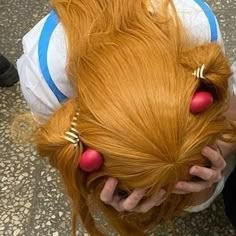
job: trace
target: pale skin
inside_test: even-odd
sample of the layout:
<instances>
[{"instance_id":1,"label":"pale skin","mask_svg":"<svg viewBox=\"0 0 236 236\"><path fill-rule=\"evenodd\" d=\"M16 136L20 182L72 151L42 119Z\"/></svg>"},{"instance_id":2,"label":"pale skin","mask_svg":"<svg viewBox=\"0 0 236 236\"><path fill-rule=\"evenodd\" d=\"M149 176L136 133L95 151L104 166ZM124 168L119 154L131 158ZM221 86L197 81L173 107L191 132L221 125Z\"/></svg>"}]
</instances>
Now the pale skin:
<instances>
[{"instance_id":1,"label":"pale skin","mask_svg":"<svg viewBox=\"0 0 236 236\"><path fill-rule=\"evenodd\" d=\"M209 168L198 166L192 166L188 172L192 175L198 177L203 180L196 182L187 182L181 181L177 183L173 192L177 194L195 193L199 196L198 199L194 205L200 204L202 202L206 201L211 195L215 188L217 182L219 182L222 177L221 174L226 165L225 159L231 154L236 153L236 143L225 143L221 141L217 141L216 145L214 149L209 147L204 147L202 151L202 155L206 157L212 164L211 168ZM139 203L145 195L145 189L135 189L126 199L122 198L116 193L116 189L118 182L115 178L108 178L100 195L100 199L106 204L110 205L120 212L126 211L135 212L140 212L144 213L148 211L155 206L161 205L164 200L165 190L163 189L159 192L152 196L148 199L140 204ZM236 121L236 96L232 96L230 100L230 104L228 109L225 114L227 118L231 120Z\"/></svg>"}]
</instances>

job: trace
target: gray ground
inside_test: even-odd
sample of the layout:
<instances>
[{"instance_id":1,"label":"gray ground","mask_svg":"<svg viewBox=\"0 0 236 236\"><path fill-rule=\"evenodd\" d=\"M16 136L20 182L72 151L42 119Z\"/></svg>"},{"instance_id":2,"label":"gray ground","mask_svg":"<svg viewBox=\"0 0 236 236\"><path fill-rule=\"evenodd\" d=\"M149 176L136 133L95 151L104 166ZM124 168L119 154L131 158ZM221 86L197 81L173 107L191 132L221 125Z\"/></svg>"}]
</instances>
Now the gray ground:
<instances>
[{"instance_id":1,"label":"gray ground","mask_svg":"<svg viewBox=\"0 0 236 236\"><path fill-rule=\"evenodd\" d=\"M9 236L25 235L30 236L44 236L48 235L53 236L65 236L70 235L70 208L59 182L58 173L38 158L34 150L29 146L25 146L17 144L13 144L10 134L10 124L15 114L26 110L26 105L22 98L18 84L10 88L0 88L0 184L0 235ZM48 12L49 7L46 0L0 0L0 52L14 62L22 54L21 40L22 36L40 19ZM224 205L220 197L209 209L197 214L193 214L184 219L177 219L175 223L180 236L228 236L236 234L224 213ZM227 52L231 60L235 59L236 55L236 0L208 0L218 17L222 30ZM170 229L165 226L161 226L148 235L172 235ZM83 235L80 231L79 235Z\"/></svg>"}]
</instances>

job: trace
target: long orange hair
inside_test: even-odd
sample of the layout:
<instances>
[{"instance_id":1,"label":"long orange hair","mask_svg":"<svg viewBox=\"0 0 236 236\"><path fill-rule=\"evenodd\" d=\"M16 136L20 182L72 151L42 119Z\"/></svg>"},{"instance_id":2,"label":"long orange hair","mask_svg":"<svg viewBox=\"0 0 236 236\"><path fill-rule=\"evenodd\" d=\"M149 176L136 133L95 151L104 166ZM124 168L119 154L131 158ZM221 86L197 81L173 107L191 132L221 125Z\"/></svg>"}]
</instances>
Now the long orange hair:
<instances>
[{"instance_id":1,"label":"long orange hair","mask_svg":"<svg viewBox=\"0 0 236 236\"><path fill-rule=\"evenodd\" d=\"M93 236L105 235L96 228L89 205L94 205L104 213L110 223L121 236L143 236L146 228L157 221L169 219L191 204L194 194L179 195L171 193L175 185L179 180L192 180L188 169L194 165L208 166L206 159L200 154L203 147L212 144L218 139L235 142L235 126L222 115L228 106L228 80L231 74L229 64L219 45L212 43L201 45L191 42L177 15L173 2L169 0L159 1L158 10L150 14L147 9L147 1L143 0L53 0L52 3L59 16L67 35L68 49L68 59L67 74L77 92L76 97L67 101L50 118L47 123L40 126L35 135L36 148L41 156L48 157L51 164L59 170L72 203L73 211L73 231L75 235L76 221L78 215L89 233ZM155 207L145 214L139 213L130 214L117 212L111 207L102 203L99 196L107 177L115 177L119 182L118 189L130 192L137 188L147 188L146 198L162 188L167 190L165 202L160 207ZM202 86L210 88L214 95L214 104L206 111L195 116L189 112L191 98L196 90ZM85 173L78 168L80 154L87 146L100 152L104 158L104 165L100 170L92 173ZM80 112L77 123L83 147L76 147L64 138L65 132L69 129L73 116L78 108ZM193 76L193 70L205 63L205 78L203 82Z\"/></svg>"}]
</instances>

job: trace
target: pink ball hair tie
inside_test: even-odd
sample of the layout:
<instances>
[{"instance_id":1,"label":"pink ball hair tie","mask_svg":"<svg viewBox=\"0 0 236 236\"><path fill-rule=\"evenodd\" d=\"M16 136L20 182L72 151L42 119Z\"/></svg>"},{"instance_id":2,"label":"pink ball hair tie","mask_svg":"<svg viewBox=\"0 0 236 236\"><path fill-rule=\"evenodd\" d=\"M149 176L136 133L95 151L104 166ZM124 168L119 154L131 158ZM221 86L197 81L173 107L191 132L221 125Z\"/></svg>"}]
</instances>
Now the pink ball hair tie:
<instances>
[{"instance_id":1,"label":"pink ball hair tie","mask_svg":"<svg viewBox=\"0 0 236 236\"><path fill-rule=\"evenodd\" d=\"M190 106L190 112L194 114L198 114L199 113L207 110L213 103L214 99L212 93L211 93L207 91L198 91L193 95L192 100Z\"/></svg>"},{"instance_id":2,"label":"pink ball hair tie","mask_svg":"<svg viewBox=\"0 0 236 236\"><path fill-rule=\"evenodd\" d=\"M91 172L100 169L103 164L104 161L102 155L98 152L96 150L90 149L88 149L82 153L78 165L80 169L86 172ZM79 115L79 111L77 110L75 113L75 114L72 119L71 125L68 131L65 132L64 136L65 140L66 140L74 145L75 148L77 148L79 143L81 150L83 145L80 138L79 132L77 128L78 124L77 125Z\"/></svg>"},{"instance_id":3,"label":"pink ball hair tie","mask_svg":"<svg viewBox=\"0 0 236 236\"><path fill-rule=\"evenodd\" d=\"M197 114L205 111L213 104L214 100L213 95L211 92L199 89L199 90L196 91L192 98L190 106L190 112L194 114ZM202 81L206 79L205 74L204 76L205 64L203 64L195 70L194 71L193 75L202 82Z\"/></svg>"},{"instance_id":4,"label":"pink ball hair tie","mask_svg":"<svg viewBox=\"0 0 236 236\"><path fill-rule=\"evenodd\" d=\"M103 158L101 154L95 150L91 149L88 149L84 152L83 152L80 158L79 165L80 169L86 172L90 172L95 171L99 169L100 169L103 164Z\"/></svg>"}]
</instances>

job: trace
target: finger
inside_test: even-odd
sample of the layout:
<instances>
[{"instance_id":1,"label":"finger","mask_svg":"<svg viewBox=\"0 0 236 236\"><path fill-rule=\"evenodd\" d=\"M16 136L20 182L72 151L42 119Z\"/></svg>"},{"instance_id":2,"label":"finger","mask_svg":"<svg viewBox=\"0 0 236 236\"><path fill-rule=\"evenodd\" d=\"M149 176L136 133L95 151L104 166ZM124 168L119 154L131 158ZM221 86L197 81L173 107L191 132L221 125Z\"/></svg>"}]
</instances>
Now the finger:
<instances>
[{"instance_id":1,"label":"finger","mask_svg":"<svg viewBox=\"0 0 236 236\"><path fill-rule=\"evenodd\" d=\"M162 188L158 195L156 199L155 207L156 206L158 206L162 204L165 199L166 201L165 193L166 195L166 191L163 189Z\"/></svg>"},{"instance_id":2,"label":"finger","mask_svg":"<svg viewBox=\"0 0 236 236\"><path fill-rule=\"evenodd\" d=\"M190 174L198 177L206 181L217 182L221 179L221 174L215 170L204 167L196 166L192 166L190 170Z\"/></svg>"},{"instance_id":3,"label":"finger","mask_svg":"<svg viewBox=\"0 0 236 236\"><path fill-rule=\"evenodd\" d=\"M204 147L202 151L202 154L210 160L212 164L212 168L221 169L221 170L225 168L226 164L226 163L224 159L220 154L219 152L212 149L208 147Z\"/></svg>"},{"instance_id":4,"label":"finger","mask_svg":"<svg viewBox=\"0 0 236 236\"><path fill-rule=\"evenodd\" d=\"M117 180L113 178L109 178L106 182L103 188L103 189L100 194L100 200L107 204L110 204L108 203L112 202L113 197L116 187L118 183L118 181Z\"/></svg>"},{"instance_id":5,"label":"finger","mask_svg":"<svg viewBox=\"0 0 236 236\"><path fill-rule=\"evenodd\" d=\"M149 210L155 206L157 206L161 205L161 203L165 200L164 196L166 192L165 190L160 190L159 192L155 194L150 198L148 199L135 210L137 212L145 213L149 211Z\"/></svg>"},{"instance_id":6,"label":"finger","mask_svg":"<svg viewBox=\"0 0 236 236\"><path fill-rule=\"evenodd\" d=\"M188 194L189 192L190 191L186 191L183 184L184 183L188 181L179 181L175 186L174 191L173 189L172 193L177 194Z\"/></svg>"},{"instance_id":7,"label":"finger","mask_svg":"<svg viewBox=\"0 0 236 236\"><path fill-rule=\"evenodd\" d=\"M175 190L187 192L199 192L208 188L212 186L213 184L214 183L204 181L192 182L187 182L181 181L176 184Z\"/></svg>"},{"instance_id":8,"label":"finger","mask_svg":"<svg viewBox=\"0 0 236 236\"><path fill-rule=\"evenodd\" d=\"M124 211L132 211L138 204L143 197L144 197L145 191L144 189L137 189L135 190L125 199L121 201L120 200L119 207L119 208L123 210Z\"/></svg>"},{"instance_id":9,"label":"finger","mask_svg":"<svg viewBox=\"0 0 236 236\"><path fill-rule=\"evenodd\" d=\"M121 212L124 210L122 208L121 210L119 203L121 200L121 198L117 195L116 194L113 198L113 200L108 204L113 207L116 211Z\"/></svg>"},{"instance_id":10,"label":"finger","mask_svg":"<svg viewBox=\"0 0 236 236\"><path fill-rule=\"evenodd\" d=\"M217 145L217 150L220 154L223 158L223 153L221 148Z\"/></svg>"}]
</instances>

